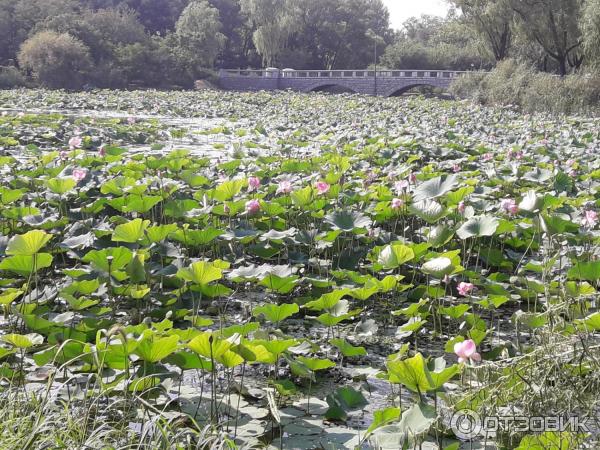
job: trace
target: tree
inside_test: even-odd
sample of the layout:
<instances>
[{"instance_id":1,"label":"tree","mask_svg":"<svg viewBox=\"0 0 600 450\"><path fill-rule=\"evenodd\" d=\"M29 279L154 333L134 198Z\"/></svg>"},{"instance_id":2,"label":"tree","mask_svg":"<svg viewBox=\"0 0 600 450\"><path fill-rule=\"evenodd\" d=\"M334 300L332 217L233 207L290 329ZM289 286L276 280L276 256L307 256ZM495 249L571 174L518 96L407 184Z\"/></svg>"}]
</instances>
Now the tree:
<instances>
[{"instance_id":1,"label":"tree","mask_svg":"<svg viewBox=\"0 0 600 450\"><path fill-rule=\"evenodd\" d=\"M382 65L392 69L425 69L469 70L475 67L479 68L492 66L488 52L482 51L477 34L459 17L451 15L446 18L425 15L418 18L411 18L404 23L403 29L392 45L388 46L382 58Z\"/></svg>"},{"instance_id":2,"label":"tree","mask_svg":"<svg viewBox=\"0 0 600 450\"><path fill-rule=\"evenodd\" d=\"M522 32L540 45L548 56L556 61L558 68L558 73L562 76L566 75L569 67L578 68L583 61L581 49L582 50L583 39L580 29L580 23L583 0L510 0L512 7L516 12L520 20Z\"/></svg>"},{"instance_id":3,"label":"tree","mask_svg":"<svg viewBox=\"0 0 600 450\"><path fill-rule=\"evenodd\" d=\"M50 30L62 33L67 33L77 38L89 47L93 59L97 62L103 59L113 59L115 48L120 45L126 45L145 41L147 37L143 26L138 20L134 11L126 8L104 9L96 11L88 10L78 14L64 14L47 19L36 27L36 31Z\"/></svg>"},{"instance_id":4,"label":"tree","mask_svg":"<svg viewBox=\"0 0 600 450\"><path fill-rule=\"evenodd\" d=\"M31 72L41 84L51 88L68 88L75 89L81 87L87 74L91 68L91 61L88 49L82 42L68 34L64 33L60 34L52 31L43 31L36 34L23 43L19 52L18 59L21 67Z\"/></svg>"},{"instance_id":5,"label":"tree","mask_svg":"<svg viewBox=\"0 0 600 450\"><path fill-rule=\"evenodd\" d=\"M0 47L0 65L3 65L9 62L14 56L18 48L17 41L17 25L14 20L14 0L0 0L0 42L4 43Z\"/></svg>"},{"instance_id":6,"label":"tree","mask_svg":"<svg viewBox=\"0 0 600 450\"><path fill-rule=\"evenodd\" d=\"M121 72L122 78L132 85L141 86L171 88L175 86L191 86L193 79L184 71L180 70L179 62L173 52L169 41L173 39L172 34L165 38L154 35L146 42L119 46L116 50L115 59L116 65Z\"/></svg>"},{"instance_id":7,"label":"tree","mask_svg":"<svg viewBox=\"0 0 600 450\"><path fill-rule=\"evenodd\" d=\"M260 64L260 60L256 58L256 52L252 40L252 29L246 17L242 14L241 7L239 0L208 0L211 5L218 9L221 23L222 23L222 32L226 38L225 46L217 59L217 66L225 68L245 67L253 63Z\"/></svg>"},{"instance_id":8,"label":"tree","mask_svg":"<svg viewBox=\"0 0 600 450\"><path fill-rule=\"evenodd\" d=\"M215 59L224 46L226 39L224 35L220 32L222 27L217 9L211 6L204 0L194 0L185 8L176 24L176 29L175 33L177 46L176 53L180 56L184 66L188 68L193 73L197 73L203 68L209 68L213 67Z\"/></svg>"},{"instance_id":9,"label":"tree","mask_svg":"<svg viewBox=\"0 0 600 450\"><path fill-rule=\"evenodd\" d=\"M74 0L0 0L0 64L14 60L21 45L29 36L34 27L52 17L79 11L79 4Z\"/></svg>"},{"instance_id":10,"label":"tree","mask_svg":"<svg viewBox=\"0 0 600 450\"><path fill-rule=\"evenodd\" d=\"M137 12L140 21L150 34L154 34L159 33L163 35L173 30L176 23L182 12L190 2L189 0L122 0L121 4L125 5Z\"/></svg>"},{"instance_id":11,"label":"tree","mask_svg":"<svg viewBox=\"0 0 600 450\"><path fill-rule=\"evenodd\" d=\"M591 66L599 69L600 67L600 0L588 0L585 5L582 16L581 28L582 27L585 54L589 61Z\"/></svg>"},{"instance_id":12,"label":"tree","mask_svg":"<svg viewBox=\"0 0 600 450\"><path fill-rule=\"evenodd\" d=\"M377 47L378 54L382 53L386 46L393 41L393 33L389 26L389 14L384 4L379 0L301 0L297 3L300 10L300 27L291 39L289 47L297 54L304 53L306 62L307 68L334 69L346 69L367 68L373 61L374 40L367 35L370 29L374 37L379 36Z\"/></svg>"},{"instance_id":13,"label":"tree","mask_svg":"<svg viewBox=\"0 0 600 450\"><path fill-rule=\"evenodd\" d=\"M263 63L267 66L271 66L275 64L282 51L286 45L291 35L298 30L300 26L298 4L297 0L241 0L242 12L248 15L250 21L255 30L253 34L253 41L258 52L263 57Z\"/></svg>"},{"instance_id":14,"label":"tree","mask_svg":"<svg viewBox=\"0 0 600 450\"><path fill-rule=\"evenodd\" d=\"M512 37L512 24L514 20L514 11L511 7L509 0L453 0L453 2L462 12L464 18L471 27L483 38L496 61L500 61L504 59L508 56L511 45Z\"/></svg>"}]
</instances>

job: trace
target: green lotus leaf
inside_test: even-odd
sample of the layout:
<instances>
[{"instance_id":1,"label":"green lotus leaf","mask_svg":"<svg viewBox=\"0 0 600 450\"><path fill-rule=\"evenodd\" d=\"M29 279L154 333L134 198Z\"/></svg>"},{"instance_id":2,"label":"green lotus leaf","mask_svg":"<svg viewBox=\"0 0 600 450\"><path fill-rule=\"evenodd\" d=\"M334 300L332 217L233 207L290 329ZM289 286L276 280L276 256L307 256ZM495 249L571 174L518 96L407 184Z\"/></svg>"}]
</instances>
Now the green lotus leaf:
<instances>
[{"instance_id":1,"label":"green lotus leaf","mask_svg":"<svg viewBox=\"0 0 600 450\"><path fill-rule=\"evenodd\" d=\"M378 259L378 263L382 265L386 269L391 269L396 268L405 263L413 259L415 255L412 249L405 245L401 244L392 244L384 247L379 254Z\"/></svg>"},{"instance_id":2,"label":"green lotus leaf","mask_svg":"<svg viewBox=\"0 0 600 450\"><path fill-rule=\"evenodd\" d=\"M396 421L400 418L401 414L401 409L397 407L389 407L381 410L377 410L373 412L373 420L366 433L367 437L371 435L375 430L392 422Z\"/></svg>"},{"instance_id":3,"label":"green lotus leaf","mask_svg":"<svg viewBox=\"0 0 600 450\"><path fill-rule=\"evenodd\" d=\"M297 304L294 303L290 304L280 304L282 305L267 304L254 308L253 315L256 316L262 315L269 321L274 323L278 323L298 312L299 308Z\"/></svg>"},{"instance_id":4,"label":"green lotus leaf","mask_svg":"<svg viewBox=\"0 0 600 450\"><path fill-rule=\"evenodd\" d=\"M24 335L18 334L7 334L3 336L0 336L0 340L9 344L19 349L27 349L36 345L39 345L43 343L43 336L36 333Z\"/></svg>"},{"instance_id":5,"label":"green lotus leaf","mask_svg":"<svg viewBox=\"0 0 600 450\"><path fill-rule=\"evenodd\" d=\"M39 253L34 255L22 255L14 256L3 259L0 263L0 270L12 272L21 276L26 277L42 269L52 266L53 256L47 253Z\"/></svg>"},{"instance_id":6,"label":"green lotus leaf","mask_svg":"<svg viewBox=\"0 0 600 450\"><path fill-rule=\"evenodd\" d=\"M300 356L296 359L314 372L317 371L329 369L336 366L334 362L326 358L322 359L318 358L311 358Z\"/></svg>"},{"instance_id":7,"label":"green lotus leaf","mask_svg":"<svg viewBox=\"0 0 600 450\"><path fill-rule=\"evenodd\" d=\"M414 203L409 206L409 211L418 217L424 220L429 223L435 223L447 214L447 210L439 203L434 200L422 200Z\"/></svg>"},{"instance_id":8,"label":"green lotus leaf","mask_svg":"<svg viewBox=\"0 0 600 450\"><path fill-rule=\"evenodd\" d=\"M216 187L213 193L213 198L220 201L225 201L230 200L239 193L246 183L246 180L228 180Z\"/></svg>"},{"instance_id":9,"label":"green lotus leaf","mask_svg":"<svg viewBox=\"0 0 600 450\"><path fill-rule=\"evenodd\" d=\"M458 178L455 174L448 176L444 176L431 179L417 186L413 194L413 202L420 202L426 200L431 200L441 196L452 190L458 184Z\"/></svg>"},{"instance_id":10,"label":"green lotus leaf","mask_svg":"<svg viewBox=\"0 0 600 450\"><path fill-rule=\"evenodd\" d=\"M56 178L49 179L46 183L49 189L53 192L57 194L62 195L72 190L77 184L76 180L71 177L58 177Z\"/></svg>"},{"instance_id":11,"label":"green lotus leaf","mask_svg":"<svg viewBox=\"0 0 600 450\"><path fill-rule=\"evenodd\" d=\"M348 357L363 356L367 354L366 348L362 347L358 347L354 346L349 343L344 339L340 338L332 339L329 342L336 347L337 347L340 352L343 356Z\"/></svg>"},{"instance_id":12,"label":"green lotus leaf","mask_svg":"<svg viewBox=\"0 0 600 450\"><path fill-rule=\"evenodd\" d=\"M112 241L117 242L136 243L145 237L145 231L150 224L150 220L143 220L139 218L117 226L112 235Z\"/></svg>"},{"instance_id":13,"label":"green lotus leaf","mask_svg":"<svg viewBox=\"0 0 600 450\"><path fill-rule=\"evenodd\" d=\"M422 265L421 269L423 273L438 278L442 278L446 275L450 274L455 270L455 266L450 258L441 256L441 257L433 258Z\"/></svg>"},{"instance_id":14,"label":"green lotus leaf","mask_svg":"<svg viewBox=\"0 0 600 450\"><path fill-rule=\"evenodd\" d=\"M213 281L220 280L222 277L222 269L214 265L213 263L204 261L193 263L187 268L180 269L177 273L178 277L196 284L199 285L206 285Z\"/></svg>"},{"instance_id":15,"label":"green lotus leaf","mask_svg":"<svg viewBox=\"0 0 600 450\"><path fill-rule=\"evenodd\" d=\"M495 217L489 216L476 216L469 219L467 222L463 223L456 233L458 237L464 240L473 237L492 236L498 228L499 222Z\"/></svg>"},{"instance_id":16,"label":"green lotus leaf","mask_svg":"<svg viewBox=\"0 0 600 450\"><path fill-rule=\"evenodd\" d=\"M20 289L10 288L1 292L0 293L0 305L5 306L10 304L24 293L24 291Z\"/></svg>"},{"instance_id":17,"label":"green lotus leaf","mask_svg":"<svg viewBox=\"0 0 600 450\"><path fill-rule=\"evenodd\" d=\"M355 211L337 211L325 216L325 221L331 225L335 229L349 232L359 228L369 228L372 223L371 219L364 215Z\"/></svg>"},{"instance_id":18,"label":"green lotus leaf","mask_svg":"<svg viewBox=\"0 0 600 450\"><path fill-rule=\"evenodd\" d=\"M221 338L217 335L209 332L205 332L197 336L186 345L193 351L199 355L210 360L219 358L232 347L232 343L229 341Z\"/></svg>"},{"instance_id":19,"label":"green lotus leaf","mask_svg":"<svg viewBox=\"0 0 600 450\"><path fill-rule=\"evenodd\" d=\"M38 230L33 230L21 235L16 235L10 240L6 249L6 255L34 255L40 251L50 240L52 236L44 231Z\"/></svg>"},{"instance_id":20,"label":"green lotus leaf","mask_svg":"<svg viewBox=\"0 0 600 450\"><path fill-rule=\"evenodd\" d=\"M178 343L179 339L178 336L170 336L156 339L152 336L144 336L138 344L134 352L143 360L147 362L154 363L160 362L172 353L178 348Z\"/></svg>"},{"instance_id":21,"label":"green lotus leaf","mask_svg":"<svg viewBox=\"0 0 600 450\"><path fill-rule=\"evenodd\" d=\"M293 275L285 277L281 277L275 274L268 274L260 281L260 285L264 286L271 290L281 294L286 294L292 291L296 285L300 277Z\"/></svg>"}]
</instances>

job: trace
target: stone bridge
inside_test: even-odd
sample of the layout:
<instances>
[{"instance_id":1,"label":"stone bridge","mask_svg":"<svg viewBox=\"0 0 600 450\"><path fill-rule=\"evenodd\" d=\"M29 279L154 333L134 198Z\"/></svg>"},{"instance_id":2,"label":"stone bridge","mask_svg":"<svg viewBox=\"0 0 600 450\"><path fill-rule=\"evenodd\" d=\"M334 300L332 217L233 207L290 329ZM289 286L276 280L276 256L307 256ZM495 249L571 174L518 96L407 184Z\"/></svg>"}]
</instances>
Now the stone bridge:
<instances>
[{"instance_id":1,"label":"stone bridge","mask_svg":"<svg viewBox=\"0 0 600 450\"><path fill-rule=\"evenodd\" d=\"M393 96L401 94L417 86L430 86L447 89L454 78L465 72L453 71L409 70L302 70L268 68L263 70L219 70L219 81L220 87L227 90L248 91L271 90L289 90L305 92L334 89L369 95Z\"/></svg>"}]
</instances>

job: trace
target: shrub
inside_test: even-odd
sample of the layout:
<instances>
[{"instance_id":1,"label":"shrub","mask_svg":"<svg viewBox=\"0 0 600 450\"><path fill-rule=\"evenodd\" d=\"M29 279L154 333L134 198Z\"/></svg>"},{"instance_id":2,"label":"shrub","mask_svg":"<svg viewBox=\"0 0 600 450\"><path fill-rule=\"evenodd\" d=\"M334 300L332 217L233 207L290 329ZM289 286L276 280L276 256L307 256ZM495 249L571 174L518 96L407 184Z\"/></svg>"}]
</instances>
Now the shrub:
<instances>
[{"instance_id":1,"label":"shrub","mask_svg":"<svg viewBox=\"0 0 600 450\"><path fill-rule=\"evenodd\" d=\"M554 114L573 114L594 113L600 110L600 76L593 74L573 74L562 78L547 73L539 72L524 64L520 64L512 60L502 61L492 72L475 72L464 75L455 80L450 89L452 94L460 98L467 98L485 105L514 105L527 112L548 112Z\"/></svg>"},{"instance_id":2,"label":"shrub","mask_svg":"<svg viewBox=\"0 0 600 450\"><path fill-rule=\"evenodd\" d=\"M50 88L61 88L76 89L81 87L92 66L88 48L79 40L66 33L61 34L51 31L43 31L34 35L22 44L18 57L20 65L26 70L30 72L39 83Z\"/></svg>"},{"instance_id":3,"label":"shrub","mask_svg":"<svg viewBox=\"0 0 600 450\"><path fill-rule=\"evenodd\" d=\"M4 67L0 66L0 89L9 89L17 87L24 86L25 82L24 78L20 71L14 66L6 66Z\"/></svg>"}]
</instances>

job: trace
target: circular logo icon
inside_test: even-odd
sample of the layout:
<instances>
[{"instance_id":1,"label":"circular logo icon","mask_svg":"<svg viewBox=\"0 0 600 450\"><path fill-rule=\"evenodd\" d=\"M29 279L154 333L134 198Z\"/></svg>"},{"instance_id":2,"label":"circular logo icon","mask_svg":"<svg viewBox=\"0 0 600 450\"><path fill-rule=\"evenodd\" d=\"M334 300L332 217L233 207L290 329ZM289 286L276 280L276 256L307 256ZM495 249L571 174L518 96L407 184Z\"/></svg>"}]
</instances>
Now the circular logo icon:
<instances>
[{"instance_id":1,"label":"circular logo icon","mask_svg":"<svg viewBox=\"0 0 600 450\"><path fill-rule=\"evenodd\" d=\"M452 429L454 433L458 438L468 440L478 435L481 431L482 426L480 415L470 409L463 409L458 411L457 411L452 415L450 423Z\"/></svg>"}]
</instances>

